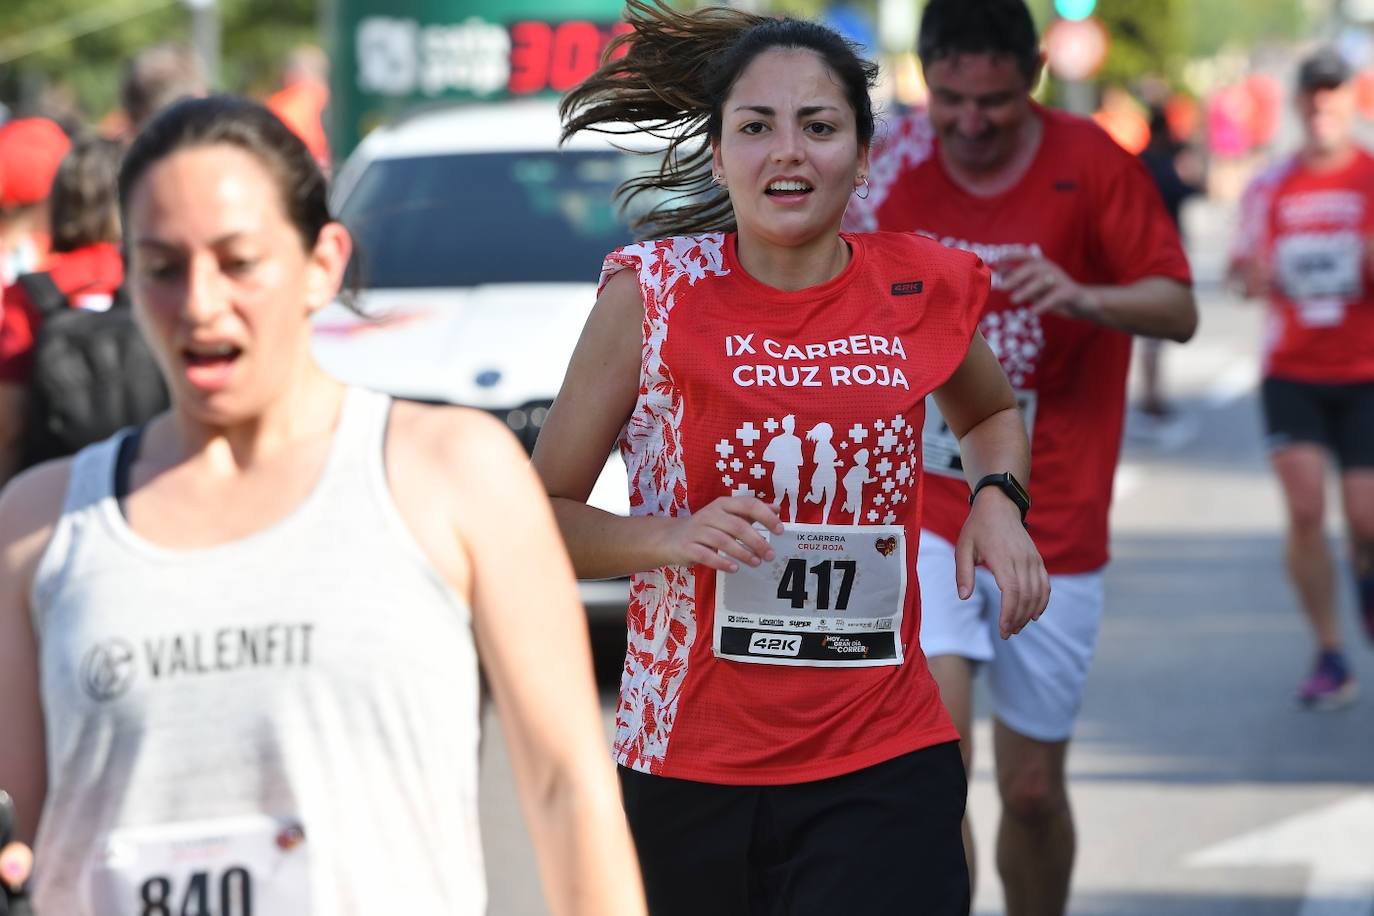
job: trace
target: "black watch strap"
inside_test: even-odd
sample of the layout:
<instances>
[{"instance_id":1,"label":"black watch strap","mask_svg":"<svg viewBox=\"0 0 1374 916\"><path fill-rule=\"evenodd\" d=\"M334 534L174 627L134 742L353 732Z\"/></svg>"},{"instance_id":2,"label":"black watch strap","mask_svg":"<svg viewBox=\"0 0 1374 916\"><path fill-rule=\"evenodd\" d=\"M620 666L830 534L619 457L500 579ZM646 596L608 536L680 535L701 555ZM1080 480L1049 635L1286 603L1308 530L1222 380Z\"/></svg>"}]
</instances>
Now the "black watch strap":
<instances>
[{"instance_id":1,"label":"black watch strap","mask_svg":"<svg viewBox=\"0 0 1374 916\"><path fill-rule=\"evenodd\" d=\"M1014 476L1008 472L986 475L976 483L970 495L969 501L971 506L981 490L988 486L994 486L1001 490L1020 510L1022 524L1026 525L1026 519L1030 506L1030 499L1026 490Z\"/></svg>"}]
</instances>

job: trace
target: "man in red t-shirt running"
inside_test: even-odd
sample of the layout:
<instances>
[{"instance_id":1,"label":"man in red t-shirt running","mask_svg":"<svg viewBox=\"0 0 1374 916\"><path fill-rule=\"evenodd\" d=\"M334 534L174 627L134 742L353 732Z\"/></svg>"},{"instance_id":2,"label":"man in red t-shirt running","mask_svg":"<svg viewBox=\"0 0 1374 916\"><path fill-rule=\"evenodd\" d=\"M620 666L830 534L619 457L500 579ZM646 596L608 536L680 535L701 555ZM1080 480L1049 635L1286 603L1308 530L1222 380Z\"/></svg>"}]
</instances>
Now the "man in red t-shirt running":
<instances>
[{"instance_id":1,"label":"man in red t-shirt running","mask_svg":"<svg viewBox=\"0 0 1374 916\"><path fill-rule=\"evenodd\" d=\"M1324 49L1306 60L1298 70L1297 103L1306 136L1301 150L1255 179L1242 200L1240 231L1231 258L1231 273L1249 295L1269 298L1262 392L1269 450L1288 506L1287 559L1289 572L1318 645L1313 671L1299 687L1298 700L1310 708L1335 708L1352 701L1356 687L1343 654L1339 623L1335 610L1337 582L1323 524L1327 454L1334 454L1341 468L1341 490L1365 631L1374 640L1374 284L1371 280L1370 241L1374 233L1374 156L1357 147L1350 136L1356 101L1350 68L1335 51Z\"/></svg>"},{"instance_id":2,"label":"man in red t-shirt running","mask_svg":"<svg viewBox=\"0 0 1374 916\"><path fill-rule=\"evenodd\" d=\"M997 587L981 571L972 588L958 588L945 569L969 500L955 438L937 414L928 414L923 438L928 500L917 563L923 603L921 643L960 732L967 766L971 765L972 681L979 664L987 668L995 713L994 736L1003 813L998 840L998 857L1009 914L1062 913L1067 901L1075 841L1063 767L1100 625L1107 547L1107 516L1120 444L1132 333L1186 341L1197 325L1189 268L1174 227L1144 167L1090 121L1040 107L1029 98L1043 64L1033 23L1022 0L931 0L923 15L918 49L930 93L929 110L897 121L873 161L868 197L851 203L849 226L913 231L978 253L993 270L993 289L980 327L1017 392L1032 443L1030 530L1051 575L1052 597L1045 617L1010 642L996 638Z\"/></svg>"}]
</instances>

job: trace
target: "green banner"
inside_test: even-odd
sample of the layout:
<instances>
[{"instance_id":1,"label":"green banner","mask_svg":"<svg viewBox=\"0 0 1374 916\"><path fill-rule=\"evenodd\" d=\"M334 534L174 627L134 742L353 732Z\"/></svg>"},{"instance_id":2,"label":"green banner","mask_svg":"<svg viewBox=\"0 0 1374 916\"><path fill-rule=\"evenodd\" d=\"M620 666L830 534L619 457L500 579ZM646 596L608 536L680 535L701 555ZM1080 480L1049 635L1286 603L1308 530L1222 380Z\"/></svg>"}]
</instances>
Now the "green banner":
<instances>
[{"instance_id":1,"label":"green banner","mask_svg":"<svg viewBox=\"0 0 1374 916\"><path fill-rule=\"evenodd\" d=\"M619 22L624 0L332 0L326 10L326 27L332 42L331 143L335 157L344 158L367 131L415 106L447 101L491 101L541 93L566 91L595 69L608 42L625 27Z\"/></svg>"}]
</instances>

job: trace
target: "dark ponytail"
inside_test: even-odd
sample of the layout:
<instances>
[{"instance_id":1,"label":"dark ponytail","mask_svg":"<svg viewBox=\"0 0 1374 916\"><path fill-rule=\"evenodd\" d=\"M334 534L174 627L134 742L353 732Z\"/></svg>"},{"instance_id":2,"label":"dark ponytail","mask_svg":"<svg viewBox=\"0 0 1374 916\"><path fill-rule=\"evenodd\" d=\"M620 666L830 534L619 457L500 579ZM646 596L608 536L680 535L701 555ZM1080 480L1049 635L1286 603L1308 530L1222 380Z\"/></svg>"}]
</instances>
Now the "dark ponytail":
<instances>
[{"instance_id":1,"label":"dark ponytail","mask_svg":"<svg viewBox=\"0 0 1374 916\"><path fill-rule=\"evenodd\" d=\"M611 134L646 132L667 142L659 170L626 181L616 192L617 201L626 206L644 192L666 192L671 196L634 221L636 231L646 236L675 235L734 230L734 216L728 194L714 184L711 173L711 140L721 137L723 103L744 69L761 53L775 47L814 50L838 78L855 113L858 137L864 145L872 139L874 122L869 92L877 77L877 66L861 58L854 46L832 30L813 22L788 18L770 18L715 6L688 13L678 12L653 0L627 0L626 19L633 29L614 41L601 68L562 99L563 141L583 129Z\"/></svg>"}]
</instances>

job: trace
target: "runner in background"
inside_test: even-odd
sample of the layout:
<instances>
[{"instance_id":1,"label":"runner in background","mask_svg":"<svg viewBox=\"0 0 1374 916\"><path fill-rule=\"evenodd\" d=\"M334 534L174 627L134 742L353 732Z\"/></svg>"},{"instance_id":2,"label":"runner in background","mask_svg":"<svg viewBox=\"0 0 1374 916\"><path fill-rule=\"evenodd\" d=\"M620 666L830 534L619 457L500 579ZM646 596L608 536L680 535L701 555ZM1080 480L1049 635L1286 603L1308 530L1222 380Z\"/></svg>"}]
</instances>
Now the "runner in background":
<instances>
[{"instance_id":1,"label":"runner in background","mask_svg":"<svg viewBox=\"0 0 1374 916\"><path fill-rule=\"evenodd\" d=\"M292 49L283 68L280 88L266 99L266 104L306 145L327 175L331 164L330 150L323 119L330 95L328 82L329 60L322 48L311 45L303 45Z\"/></svg>"},{"instance_id":2,"label":"runner in background","mask_svg":"<svg viewBox=\"0 0 1374 916\"><path fill-rule=\"evenodd\" d=\"M1182 237L1182 206L1189 198L1202 193L1201 176L1195 169L1189 172L1188 166L1196 161L1184 144L1177 141L1170 127L1164 107L1155 105L1150 110L1148 143L1139 155L1160 194L1168 214ZM1142 393L1139 410L1150 422L1163 423L1175 415L1164 394L1162 355L1165 347L1163 339L1145 336L1140 342Z\"/></svg>"},{"instance_id":3,"label":"runner in background","mask_svg":"<svg viewBox=\"0 0 1374 916\"><path fill-rule=\"evenodd\" d=\"M36 912L69 916L252 911L341 914L486 912L476 804L481 669L505 725L518 787L552 912L596 916L643 913L637 871L603 740L583 613L547 502L511 433L483 412L400 402L329 379L310 357L310 316L336 296L352 242L327 210L325 181L303 143L260 104L219 97L180 102L155 117L133 143L118 183L136 314L167 376L174 407L148 424L15 478L0 497L0 694L6 702L0 785L17 798L20 840L36 839L33 889Z\"/></svg>"},{"instance_id":4,"label":"runner in background","mask_svg":"<svg viewBox=\"0 0 1374 916\"><path fill-rule=\"evenodd\" d=\"M204 97L211 89L203 63L192 47L175 43L161 43L142 49L129 60L121 80L120 99L126 121L124 137L131 140L151 117L164 108L184 98Z\"/></svg>"},{"instance_id":5,"label":"runner in background","mask_svg":"<svg viewBox=\"0 0 1374 916\"><path fill-rule=\"evenodd\" d=\"M1337 612L1338 581L1324 528L1326 469L1332 455L1339 464L1341 499L1350 539L1350 556L1365 633L1374 640L1374 286L1371 282L1371 237L1374 233L1374 157L1354 144L1351 133L1355 102L1350 68L1335 50L1323 50L1303 61L1297 75L1297 105L1306 135L1301 150L1255 179L1245 192L1230 273L1247 295L1269 299L1262 391L1268 447L1288 508L1286 555L1289 574L1317 645L1311 674L1298 686L1297 699L1308 707L1322 709L1342 706L1354 699L1356 686L1345 657Z\"/></svg>"},{"instance_id":6,"label":"runner in background","mask_svg":"<svg viewBox=\"0 0 1374 916\"><path fill-rule=\"evenodd\" d=\"M1021 0L931 0L923 12L918 49L930 93L929 110L895 121L873 158L870 195L852 200L849 226L911 231L981 255L993 271L992 291L980 328L1017 392L1033 455L1031 533L1050 573L1053 591L1045 617L1015 640L997 640L999 589L991 576L979 571L974 602L960 602L963 589L948 572L954 544L968 513L956 429L934 409L927 412L923 453L928 492L918 569L924 606L921 641L963 740L966 765L972 765L973 676L986 668L993 707L993 739L1002 811L996 854L1010 916L1062 913L1067 905L1076 839L1063 768L1104 610L1103 569L1108 559L1108 512L1121 441L1132 333L1187 341L1197 322L1188 266L1175 229L1142 165L1090 121L1042 107L1030 99L1043 63L1032 18ZM970 864L974 861L971 833L966 833Z\"/></svg>"},{"instance_id":7,"label":"runner in background","mask_svg":"<svg viewBox=\"0 0 1374 916\"><path fill-rule=\"evenodd\" d=\"M973 563L982 560L1005 587L999 627L1007 638L1037 616L1047 597L1044 571L1023 527L1027 443L1010 388L975 326L989 287L979 259L909 234L841 235L838 227L852 190L867 186L873 68L823 25L714 8L689 13L631 0L625 57L608 63L564 100L565 137L582 130L630 132L649 122L677 140L664 168L621 190L691 194L686 204L651 214L650 228L673 237L627 246L607 256L597 300L533 455L581 577L633 576L614 753L653 914L963 914L968 908L968 881L959 832L967 786L950 724L917 641L921 605L914 567L923 501L918 442L926 394L932 391L958 435L976 497L946 574L971 590ZM613 516L585 505L608 452L618 444L629 471L631 518Z\"/></svg>"}]
</instances>

